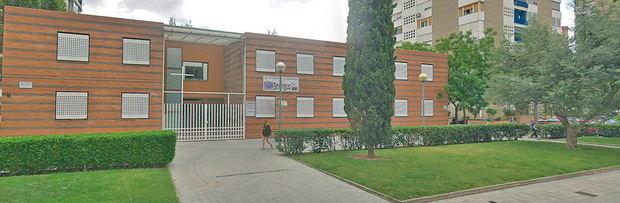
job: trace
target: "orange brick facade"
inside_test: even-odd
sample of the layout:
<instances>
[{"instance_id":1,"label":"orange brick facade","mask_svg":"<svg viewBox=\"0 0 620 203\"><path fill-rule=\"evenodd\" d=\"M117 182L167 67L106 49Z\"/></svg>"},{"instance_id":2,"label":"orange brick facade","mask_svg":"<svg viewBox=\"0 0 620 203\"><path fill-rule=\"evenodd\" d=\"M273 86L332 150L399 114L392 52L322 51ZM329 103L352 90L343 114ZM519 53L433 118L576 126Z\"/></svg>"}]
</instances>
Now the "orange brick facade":
<instances>
[{"instance_id":1,"label":"orange brick facade","mask_svg":"<svg viewBox=\"0 0 620 203\"><path fill-rule=\"evenodd\" d=\"M164 89L168 69L183 70L177 67L166 67L166 48L182 48L182 61L208 63L208 81L184 81L184 91L199 92L224 92L245 94L227 98L224 94L185 94L188 103L239 103L254 102L257 96L278 96L277 92L263 91L263 76L277 76L278 73L256 72L256 50L276 51L276 62L283 61L288 65L283 77L298 77L300 90L294 93L283 93L288 106L284 108L283 128L347 128L347 118L333 118L332 113L332 99L344 97L341 87L342 77L333 76L333 57L346 55L346 44L340 43L249 33L242 34L241 40L227 45L218 45L184 41L168 40L162 23L140 21L12 7L5 7L2 73L0 107L0 136L59 134L154 130L162 129L162 108L164 101L164 91L178 91L174 89ZM394 117L392 123L396 126L422 125L421 109L422 89L417 77L421 71L421 64L433 65L434 81L424 83L426 91L425 98L434 101L432 117L426 117L426 125L448 124L448 113L444 108L448 103L447 99L438 97L447 82L447 56L442 54L397 50L396 61L408 63L408 79L395 81L396 99L407 100L408 117ZM55 120L55 95L56 91L75 91L88 92L88 118L84 120ZM57 32L81 33L90 35L89 62L57 61ZM149 119L121 119L121 94L126 92L149 93ZM123 65L123 38L150 39L150 65ZM268 120L276 130L278 118L260 118L245 116L246 138L260 138L263 121ZM314 118L296 118L296 97L314 97ZM296 53L314 54L314 75L297 75ZM32 82L32 88L26 89L20 88L18 84L24 82Z\"/></svg>"},{"instance_id":2,"label":"orange brick facade","mask_svg":"<svg viewBox=\"0 0 620 203\"><path fill-rule=\"evenodd\" d=\"M278 96L278 92L269 92L263 91L263 75L278 76L277 73L256 72L256 50L267 50L276 52L276 62L284 62L287 66L283 77L299 77L300 83L299 92L282 94L288 105L283 111L282 128L348 128L348 122L347 118L333 118L332 98L343 98L343 90L341 89L342 77L333 76L333 57L339 57L346 56L346 44L340 43L293 38L250 33L246 33L246 75L247 90L246 95L247 101L255 101L256 96ZM396 99L408 99L408 117L393 117L392 124L396 126L413 126L422 124L421 109L422 92L421 83L417 78L421 71L421 63L434 65L434 81L425 83L426 99L434 100L434 116L426 118L426 125L442 125L448 123L448 112L442 108L449 103L446 98L439 98L438 94L447 83L448 73L447 55L413 51L397 50L396 55L398 62L407 62L408 77L406 81L402 80L395 81L396 91ZM269 121L273 129L278 129L278 118L266 118L246 117L246 138L260 138L262 125L265 120ZM297 97L314 97L314 118L296 118L296 105ZM296 56L299 53L314 55L314 75L303 75L297 74L296 63Z\"/></svg>"},{"instance_id":3,"label":"orange brick facade","mask_svg":"<svg viewBox=\"0 0 620 203\"><path fill-rule=\"evenodd\" d=\"M4 31L2 73L2 85L0 136L37 135L54 134L157 130L161 129L163 42L162 23L149 22L31 9L6 6L4 12ZM55 95L56 91L73 91L88 92L88 120L55 120ZM57 32L88 34L90 38L89 62L58 61L56 58L57 40ZM121 119L121 95L125 92L150 93L150 110L148 119ZM122 41L124 37L150 40L150 65L122 65ZM22 89L18 87L19 82L32 82L32 89Z\"/></svg>"}]
</instances>

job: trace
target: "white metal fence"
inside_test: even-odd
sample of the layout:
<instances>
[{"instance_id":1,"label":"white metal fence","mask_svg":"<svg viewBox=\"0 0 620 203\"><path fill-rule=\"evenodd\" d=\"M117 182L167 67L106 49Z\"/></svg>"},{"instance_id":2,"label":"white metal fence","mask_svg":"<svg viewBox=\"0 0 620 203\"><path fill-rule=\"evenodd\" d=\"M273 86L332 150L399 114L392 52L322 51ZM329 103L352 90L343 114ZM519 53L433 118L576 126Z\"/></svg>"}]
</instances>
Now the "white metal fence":
<instances>
[{"instance_id":1,"label":"white metal fence","mask_svg":"<svg viewBox=\"0 0 620 203\"><path fill-rule=\"evenodd\" d=\"M177 141L200 141L215 140L238 139L244 139L245 131L244 104L192 104L166 103L164 108L164 129L177 132Z\"/></svg>"}]
</instances>

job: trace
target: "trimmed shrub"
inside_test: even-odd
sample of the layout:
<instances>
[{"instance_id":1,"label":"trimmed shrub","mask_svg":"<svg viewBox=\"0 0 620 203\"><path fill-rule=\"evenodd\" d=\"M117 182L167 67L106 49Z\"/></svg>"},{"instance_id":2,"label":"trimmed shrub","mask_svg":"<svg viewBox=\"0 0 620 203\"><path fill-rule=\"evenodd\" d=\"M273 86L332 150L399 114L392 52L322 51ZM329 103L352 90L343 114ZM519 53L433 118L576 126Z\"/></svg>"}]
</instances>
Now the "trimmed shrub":
<instances>
[{"instance_id":1,"label":"trimmed shrub","mask_svg":"<svg viewBox=\"0 0 620 203\"><path fill-rule=\"evenodd\" d=\"M154 167L161 167L171 162L175 155L176 135L173 131L144 131L142 132L108 133L94 134L51 135L43 136L0 137L0 172L6 175L18 175L73 171L107 169Z\"/></svg>"},{"instance_id":2,"label":"trimmed shrub","mask_svg":"<svg viewBox=\"0 0 620 203\"><path fill-rule=\"evenodd\" d=\"M582 130L579 136L593 136L616 137L620 137L620 125L596 124L588 124ZM542 125L536 125L536 131L533 135L533 137L540 138L547 138L551 139L558 138L564 138L567 136L566 131L563 125L559 124L546 124Z\"/></svg>"},{"instance_id":3,"label":"trimmed shrub","mask_svg":"<svg viewBox=\"0 0 620 203\"><path fill-rule=\"evenodd\" d=\"M515 140L528 134L530 130L529 126L524 124L501 124L497 125L455 125L400 127L394 127L387 136L384 142L379 144L379 148L386 148L441 145L471 143L488 142L506 140ZM340 150L351 150L364 149L365 147L360 140L359 136L354 135L350 129L286 129L276 131L275 136L277 145L279 151L289 154L296 154L306 152L311 152L315 153Z\"/></svg>"}]
</instances>

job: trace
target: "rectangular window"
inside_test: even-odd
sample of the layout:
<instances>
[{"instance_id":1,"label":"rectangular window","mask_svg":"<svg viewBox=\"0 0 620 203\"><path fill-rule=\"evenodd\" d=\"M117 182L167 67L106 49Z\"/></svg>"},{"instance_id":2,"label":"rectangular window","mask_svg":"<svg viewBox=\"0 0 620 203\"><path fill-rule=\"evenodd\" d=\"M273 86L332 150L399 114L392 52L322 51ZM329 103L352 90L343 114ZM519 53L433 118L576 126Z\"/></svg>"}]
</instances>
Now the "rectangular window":
<instances>
[{"instance_id":1,"label":"rectangular window","mask_svg":"<svg viewBox=\"0 0 620 203\"><path fill-rule=\"evenodd\" d=\"M256 96L256 109L255 113L257 118L274 118L275 116L275 103L276 97L270 96Z\"/></svg>"},{"instance_id":2,"label":"rectangular window","mask_svg":"<svg viewBox=\"0 0 620 203\"><path fill-rule=\"evenodd\" d=\"M433 116L433 100L424 100L422 106L422 111L423 109L422 116L429 117Z\"/></svg>"},{"instance_id":3,"label":"rectangular window","mask_svg":"<svg viewBox=\"0 0 620 203\"><path fill-rule=\"evenodd\" d=\"M88 105L88 92L56 92L56 119L68 120L75 119L87 119Z\"/></svg>"},{"instance_id":4,"label":"rectangular window","mask_svg":"<svg viewBox=\"0 0 620 203\"><path fill-rule=\"evenodd\" d=\"M395 62L396 69L395 70L395 78L398 80L407 80L408 78L408 64L403 62Z\"/></svg>"},{"instance_id":5,"label":"rectangular window","mask_svg":"<svg viewBox=\"0 0 620 203\"><path fill-rule=\"evenodd\" d=\"M310 118L314 117L314 98L310 97L297 97L297 117L300 118Z\"/></svg>"},{"instance_id":6,"label":"rectangular window","mask_svg":"<svg viewBox=\"0 0 620 203\"><path fill-rule=\"evenodd\" d=\"M314 55L308 54L297 54L297 73L300 74L314 74Z\"/></svg>"},{"instance_id":7,"label":"rectangular window","mask_svg":"<svg viewBox=\"0 0 620 203\"><path fill-rule=\"evenodd\" d=\"M150 65L150 40L135 39L123 38L123 64Z\"/></svg>"},{"instance_id":8,"label":"rectangular window","mask_svg":"<svg viewBox=\"0 0 620 203\"><path fill-rule=\"evenodd\" d=\"M122 93L122 114L121 118L126 119L149 119L149 93Z\"/></svg>"},{"instance_id":9,"label":"rectangular window","mask_svg":"<svg viewBox=\"0 0 620 203\"><path fill-rule=\"evenodd\" d=\"M344 76L345 70L344 71L345 67L346 59L343 57L333 57L333 76Z\"/></svg>"},{"instance_id":10,"label":"rectangular window","mask_svg":"<svg viewBox=\"0 0 620 203\"><path fill-rule=\"evenodd\" d=\"M182 66L182 49L180 48L174 48L170 47L166 49L166 67L177 68L181 68Z\"/></svg>"},{"instance_id":11,"label":"rectangular window","mask_svg":"<svg viewBox=\"0 0 620 203\"><path fill-rule=\"evenodd\" d=\"M405 100L400 100L396 99L394 105L394 116L397 117L407 117L408 115L408 102L405 98Z\"/></svg>"},{"instance_id":12,"label":"rectangular window","mask_svg":"<svg viewBox=\"0 0 620 203\"><path fill-rule=\"evenodd\" d=\"M514 23L518 24L527 25L527 11L516 9L514 9Z\"/></svg>"},{"instance_id":13,"label":"rectangular window","mask_svg":"<svg viewBox=\"0 0 620 203\"><path fill-rule=\"evenodd\" d=\"M422 19L417 22L419 22L418 27L418 29L426 27L431 25L432 21L431 23L431 17L427 17L427 18Z\"/></svg>"},{"instance_id":14,"label":"rectangular window","mask_svg":"<svg viewBox=\"0 0 620 203\"><path fill-rule=\"evenodd\" d=\"M344 98L333 98L333 117L338 118L345 117L347 116L345 111L344 108L345 104L344 102Z\"/></svg>"},{"instance_id":15,"label":"rectangular window","mask_svg":"<svg viewBox=\"0 0 620 203\"><path fill-rule=\"evenodd\" d=\"M425 81L433 81L433 69L434 69L433 65L429 64L422 64L421 67L421 72L426 74L428 77L429 78Z\"/></svg>"},{"instance_id":16,"label":"rectangular window","mask_svg":"<svg viewBox=\"0 0 620 203\"><path fill-rule=\"evenodd\" d=\"M275 52L273 51L256 50L256 71L261 72L276 72L275 67Z\"/></svg>"},{"instance_id":17,"label":"rectangular window","mask_svg":"<svg viewBox=\"0 0 620 203\"><path fill-rule=\"evenodd\" d=\"M89 35L85 34L81 34L63 33L59 32L57 36L57 60L72 61L80 61L85 62L89 61Z\"/></svg>"},{"instance_id":18,"label":"rectangular window","mask_svg":"<svg viewBox=\"0 0 620 203\"><path fill-rule=\"evenodd\" d=\"M552 1L552 10L560 11L561 9L561 4L560 2Z\"/></svg>"},{"instance_id":19,"label":"rectangular window","mask_svg":"<svg viewBox=\"0 0 620 203\"><path fill-rule=\"evenodd\" d=\"M184 80L193 80L204 81L208 81L208 63L194 62L183 62L184 73L186 74Z\"/></svg>"}]
</instances>

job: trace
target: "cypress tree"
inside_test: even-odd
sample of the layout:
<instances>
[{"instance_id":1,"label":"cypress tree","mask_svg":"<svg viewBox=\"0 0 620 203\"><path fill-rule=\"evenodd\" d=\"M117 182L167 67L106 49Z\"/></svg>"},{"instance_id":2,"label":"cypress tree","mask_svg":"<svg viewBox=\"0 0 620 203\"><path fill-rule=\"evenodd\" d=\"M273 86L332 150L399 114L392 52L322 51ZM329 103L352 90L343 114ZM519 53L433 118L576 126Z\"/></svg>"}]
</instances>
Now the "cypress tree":
<instances>
[{"instance_id":1,"label":"cypress tree","mask_svg":"<svg viewBox=\"0 0 620 203\"><path fill-rule=\"evenodd\" d=\"M347 38L347 52L344 78L342 87L345 95L345 110L351 128L356 135L360 136L362 141L368 150L368 157L374 157L374 149L382 142L391 129L391 119L394 114L395 89L394 84L395 77L394 50L395 41L393 23L391 19L393 7L392 0L348 0L349 8Z\"/></svg>"}]
</instances>

